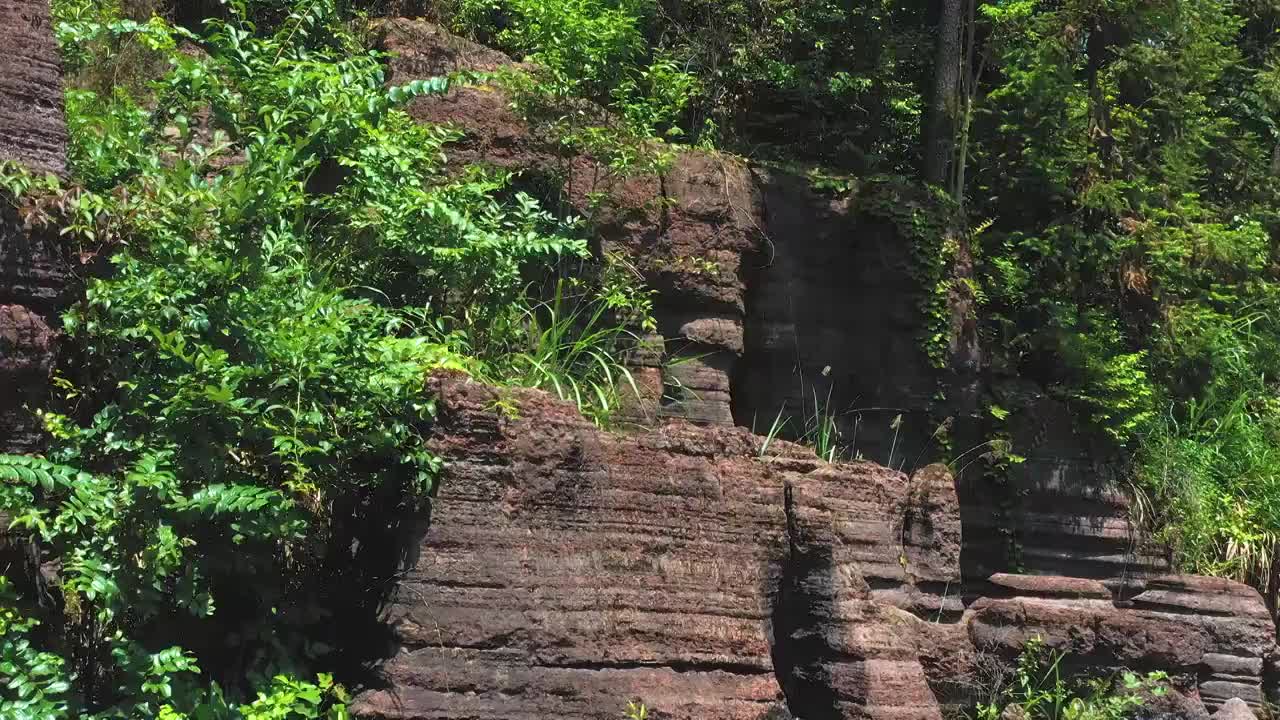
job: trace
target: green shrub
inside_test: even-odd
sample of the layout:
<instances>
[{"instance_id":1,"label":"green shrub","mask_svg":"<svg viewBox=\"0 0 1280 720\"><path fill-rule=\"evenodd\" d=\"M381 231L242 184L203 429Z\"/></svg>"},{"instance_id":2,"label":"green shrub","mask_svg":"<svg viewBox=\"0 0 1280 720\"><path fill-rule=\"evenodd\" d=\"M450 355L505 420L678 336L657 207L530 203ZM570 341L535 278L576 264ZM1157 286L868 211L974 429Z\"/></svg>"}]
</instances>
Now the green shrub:
<instances>
[{"instance_id":1,"label":"green shrub","mask_svg":"<svg viewBox=\"0 0 1280 720\"><path fill-rule=\"evenodd\" d=\"M1067 679L1062 671L1065 654L1049 651L1039 638L1032 638L1018 659L1011 676L992 692L991 701L978 704L973 717L977 720L1000 720L1012 707L1014 715L1031 720L1121 720L1130 716L1146 703L1145 694L1157 697L1168 692L1164 672L1152 672L1143 677L1130 672L1122 672L1114 677Z\"/></svg>"},{"instance_id":2,"label":"green shrub","mask_svg":"<svg viewBox=\"0 0 1280 720\"><path fill-rule=\"evenodd\" d=\"M4 168L1 185L39 220L56 222L77 251L110 256L111 272L87 280L84 299L64 316L64 327L85 366L83 374L58 379L59 406L43 416L53 438L50 459L0 457L0 510L12 517L11 537L63 568L56 579L8 570L0 603L0 717L344 718L345 692L325 674L343 661L325 641L336 637L325 587L339 584L350 602L375 605L391 573L352 556L369 536L428 501L439 465L423 439L435 409L423 386L434 369L495 370L495 379L546 384L518 359L461 357L437 329L448 317L471 319L451 332L479 332L487 319L517 317L528 308L525 274L588 255L580 231L511 189L509 176L482 171L446 172L443 155L454 132L416 125L398 108L414 96L442 92L463 78L439 78L386 88L381 57L358 46L333 1L230 5L228 18L206 23L199 53L177 50L187 33L156 19L141 24L119 19L110 4L57 29L71 60L112 63L118 46L86 38L143 36L170 68L142 92L79 90L68 94L71 186ZM560 363L555 378L585 387L597 382L595 358L624 331L599 325L574 344L586 355ZM583 307L609 302L616 290L600 284L580 291Z\"/></svg>"}]
</instances>

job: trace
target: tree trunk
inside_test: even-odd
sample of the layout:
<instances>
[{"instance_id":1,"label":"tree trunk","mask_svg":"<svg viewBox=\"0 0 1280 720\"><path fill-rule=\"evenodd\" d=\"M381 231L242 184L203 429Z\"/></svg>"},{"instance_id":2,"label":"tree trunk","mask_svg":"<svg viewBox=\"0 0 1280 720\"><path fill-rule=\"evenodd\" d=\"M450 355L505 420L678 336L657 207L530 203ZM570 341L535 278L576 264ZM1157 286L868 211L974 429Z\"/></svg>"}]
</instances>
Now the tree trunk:
<instances>
[{"instance_id":1,"label":"tree trunk","mask_svg":"<svg viewBox=\"0 0 1280 720\"><path fill-rule=\"evenodd\" d=\"M942 0L938 29L933 87L925 123L924 147L921 178L928 183L946 187L954 149L962 46L961 40L963 0Z\"/></svg>"},{"instance_id":2,"label":"tree trunk","mask_svg":"<svg viewBox=\"0 0 1280 720\"><path fill-rule=\"evenodd\" d=\"M958 93L960 102L958 136L959 147L955 155L951 195L956 204L963 209L965 198L966 172L974 103L977 92L977 86L982 74L985 58L975 68L976 48L976 6L979 0L966 0L965 34L964 46L961 51L963 59L960 82Z\"/></svg>"},{"instance_id":3,"label":"tree trunk","mask_svg":"<svg viewBox=\"0 0 1280 720\"><path fill-rule=\"evenodd\" d=\"M1086 70L1090 100L1090 121L1089 132L1098 149L1100 161L1103 167L1111 165L1115 154L1115 142L1110 133L1110 114L1102 79L1102 71L1110 48L1107 26L1101 19L1090 33L1086 45Z\"/></svg>"}]
</instances>

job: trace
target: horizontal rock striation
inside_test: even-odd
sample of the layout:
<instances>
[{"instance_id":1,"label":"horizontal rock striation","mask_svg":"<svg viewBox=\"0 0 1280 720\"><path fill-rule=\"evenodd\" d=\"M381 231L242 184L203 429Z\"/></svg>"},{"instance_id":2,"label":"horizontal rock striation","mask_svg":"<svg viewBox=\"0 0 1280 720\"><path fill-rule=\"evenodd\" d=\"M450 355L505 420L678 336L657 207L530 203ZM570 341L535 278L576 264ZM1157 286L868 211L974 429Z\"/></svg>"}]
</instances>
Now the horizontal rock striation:
<instances>
[{"instance_id":1,"label":"horizontal rock striation","mask_svg":"<svg viewBox=\"0 0 1280 720\"><path fill-rule=\"evenodd\" d=\"M846 445L859 456L909 472L936 459L963 458L959 491L966 528L965 574L973 579L1013 568L1035 573L1097 577L1118 588L1168 571L1160 552L1144 547L1128 520L1128 499L1115 489L1106 455L1078 428L1066 408L1033 383L1017 379L984 381L977 390L953 393L1016 411L1008 423L1015 451L1028 459L1008 472L1005 484L991 482L980 459L992 430L977 410L936 401L948 381L923 353L922 289L909 241L888 221L868 213L855 194L837 198L814 188L808 178L710 153L680 152L665 176L616 176L589 157L570 152L538 122L527 122L513 110L510 96L496 85L477 85L414 100L408 110L419 121L456 126L464 136L449 149L452 163L485 163L516 171L523 188L592 220L605 249L625 252L655 290L658 331L632 359L643 396L627 414L641 425L676 417L710 425L740 425L764 434L777 421L786 423L783 436L799 436L819 408L835 416ZM464 70L492 71L515 65L502 53L450 35L427 22L399 19L381 24L382 46L391 52L390 79L394 84ZM591 122L611 122L598 108L582 108ZM952 437L951 450L944 449L943 435Z\"/></svg>"},{"instance_id":2,"label":"horizontal rock striation","mask_svg":"<svg viewBox=\"0 0 1280 720\"><path fill-rule=\"evenodd\" d=\"M1011 591L1009 596L981 598L969 607L967 623L970 638L976 647L1015 656L1031 637L1039 637L1049 649L1067 653L1072 662L1097 669L1165 670L1187 676L1210 711L1231 698L1239 698L1259 709L1263 702L1263 663L1275 648L1275 627L1260 595L1250 587L1222 579L1187 576L1168 576L1148 581L1143 591L1118 607L1103 584L1071 578L995 576L992 583Z\"/></svg>"},{"instance_id":3,"label":"horizontal rock striation","mask_svg":"<svg viewBox=\"0 0 1280 720\"><path fill-rule=\"evenodd\" d=\"M64 171L67 137L62 105L61 66L52 31L52 24L47 0L0 0L0 66L5 69L0 75L0 159L20 163L35 172L60 174Z\"/></svg>"},{"instance_id":4,"label":"horizontal rock striation","mask_svg":"<svg viewBox=\"0 0 1280 720\"><path fill-rule=\"evenodd\" d=\"M761 458L761 439L741 429L700 427L679 421L627 436L598 431L569 406L536 391L493 389L454 374L431 380L440 412L431 447L446 460L430 525L385 614L397 644L383 668L386 686L360 695L356 710L368 718L586 718L617 716L628 701L641 700L661 718L761 719L784 711L803 718L935 718L989 690L989 661L1010 662L1033 636L1070 655L1074 670L1162 669L1174 675L1184 707L1202 713L1236 697L1257 708L1263 700L1263 665L1274 651L1274 626L1257 592L1226 580L1178 576L1149 580L1131 600L1117 602L1108 586L1091 579L997 574L984 581L985 596L968 596L961 581L961 512L951 474L933 465L910 477L869 462L826 464L802 448L779 441Z\"/></svg>"},{"instance_id":5,"label":"horizontal rock striation","mask_svg":"<svg viewBox=\"0 0 1280 720\"><path fill-rule=\"evenodd\" d=\"M55 359L56 318L67 272L56 232L30 228L16 209L12 198L0 196L0 452L21 453L37 451L41 444L40 426L32 411L43 403ZM0 0L0 125L0 161L14 162L32 172L62 174L65 169L66 131L62 108L61 71L46 0Z\"/></svg>"},{"instance_id":6,"label":"horizontal rock striation","mask_svg":"<svg viewBox=\"0 0 1280 720\"><path fill-rule=\"evenodd\" d=\"M907 240L859 207L857 197L831 198L797 176L706 153L681 152L664 176L614 176L516 115L504 90L483 84L412 102L413 117L462 129L450 160L516 170L521 187L591 218L606 250L623 250L655 289L659 329L632 358L645 396L630 413L646 429L627 436L601 434L570 409L539 394L518 392L519 416L497 414L495 391L454 377L434 380L442 411L434 446L447 461L429 532L388 613L399 643L386 668L388 686L362 695L359 708L373 718L615 716L628 699L641 699L661 717L764 718L786 711L807 718L936 718L990 689L990 662L1008 663L1033 635L1074 657L1075 669L1163 669L1182 691L1162 713L1195 718L1235 697L1255 708L1276 680L1270 617L1255 592L1234 583L1166 576L1169 564L1134 533L1112 466L1065 406L1032 382L991 372L953 407L934 395L946 382L920 349L922 295ZM418 21L395 20L381 25L393 82L512 65L508 57ZM731 424L763 431L778 417L800 425L819 401L838 414L844 434L870 462L824 464L802 449L777 441L759 458L761 440ZM978 462L991 429L974 413L983 402L1007 408L1014 451L1027 457L1000 484L988 481ZM910 473L937 455L943 430L965 460L959 482L938 465ZM582 108L595 122L610 122L602 111Z\"/></svg>"},{"instance_id":7,"label":"horizontal rock striation","mask_svg":"<svg viewBox=\"0 0 1280 720\"><path fill-rule=\"evenodd\" d=\"M618 714L628 700L638 699L670 718L764 718L785 701L778 668L798 680L792 692L802 695L805 678L832 672L847 679L838 702L863 702L858 677L869 667L881 676L897 674L917 692L903 702L934 703L919 663L907 653L860 649L882 641L854 634L831 642L831 659L812 669L808 645L832 631L832 603L810 598L840 592L861 599L872 613L874 593L893 588L895 596L913 601L937 584L958 580L959 532L950 483L918 482L871 463L829 466L794 446L778 445L787 454L762 460L759 439L740 429L705 429L679 422L651 432L621 437L600 432L569 407L540 393L519 392L520 414L512 418L493 411L498 392L455 376L435 380L440 416L432 448L447 460L427 537L415 562L405 575L387 615L400 644L384 669L391 687L365 694L358 705L362 716L384 718L592 718Z\"/></svg>"}]
</instances>

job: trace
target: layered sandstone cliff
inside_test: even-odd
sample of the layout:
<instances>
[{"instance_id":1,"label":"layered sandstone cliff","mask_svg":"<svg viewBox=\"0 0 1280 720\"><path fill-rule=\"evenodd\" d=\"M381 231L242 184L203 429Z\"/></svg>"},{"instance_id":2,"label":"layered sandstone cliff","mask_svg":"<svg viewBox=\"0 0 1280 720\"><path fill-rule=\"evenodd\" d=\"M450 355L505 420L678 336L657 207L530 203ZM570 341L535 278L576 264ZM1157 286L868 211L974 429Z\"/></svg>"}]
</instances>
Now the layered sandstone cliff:
<instances>
[{"instance_id":1,"label":"layered sandstone cliff","mask_svg":"<svg viewBox=\"0 0 1280 720\"><path fill-rule=\"evenodd\" d=\"M567 405L536 391L499 391L456 375L433 379L440 414L431 447L447 460L438 497L415 558L403 576L386 615L397 639L383 668L385 687L363 694L357 710L370 718L615 718L628 700L641 700L660 718L680 718L941 718L944 710L980 699L993 681L993 669L1017 656L1033 636L1069 656L1074 670L1167 670L1180 691L1178 717L1200 717L1232 697L1259 708L1264 700L1264 664L1275 651L1274 626L1258 592L1218 579L1172 576L1137 582L1139 594L1126 600L1096 580L997 574L972 584L961 574L961 515L953 478L943 466L929 466L911 476L868 462L827 464L800 447L776 443L762 453L762 439L738 428L695 426L682 421L634 434L602 433Z\"/></svg>"},{"instance_id":2,"label":"layered sandstone cliff","mask_svg":"<svg viewBox=\"0 0 1280 720\"><path fill-rule=\"evenodd\" d=\"M798 179L724 157L685 153L665 178L601 178L588 158L561 156L515 116L495 88L473 87L414 104L423 121L458 123L468 131L453 157L504 165L540 182L564 176L568 201L585 211L589 194L604 189L616 200L594 217L608 245L629 252L659 291L660 349L640 371L656 392L636 418L656 427L627 434L603 434L566 405L534 391L504 394L453 375L433 379L441 413L432 444L447 463L431 516L422 518L406 569L384 617L393 632L379 686L361 694L356 709L365 716L387 718L615 718L627 700L641 700L662 718L937 718L990 687L990 671L1036 636L1094 672L1123 667L1168 670L1179 690L1176 717L1259 708L1273 682L1274 624L1256 591L1227 581L1162 575L1161 561L1141 554L1124 517L1126 504L1063 409L1027 382L995 383L983 392L1026 395L1018 440L1031 459L999 500L981 483L928 464L928 399L938 380L914 340L920 321L903 240L847 202L824 197ZM31 451L40 445L34 417L52 369L56 321L66 273L56 242L28 230L15 210L0 216L0 451ZM39 171L61 172L64 143L56 61L43 2L0 2L0 156ZM914 418L904 442L878 425L862 441L869 462L826 464L796 445L763 443L743 427L804 401L798 375L832 384L838 402ZM508 60L419 23L395 23L388 35L396 81L463 68L495 68ZM1010 564L999 531L1015 532L1029 576L995 572Z\"/></svg>"},{"instance_id":3,"label":"layered sandstone cliff","mask_svg":"<svg viewBox=\"0 0 1280 720\"><path fill-rule=\"evenodd\" d=\"M453 124L465 132L452 157L511 168L592 218L606 246L630 255L658 291L659 336L636 370L653 392L635 418L654 428L625 435L600 433L568 407L535 393L520 393L518 415L498 414L495 391L454 377L435 380L441 411L434 448L448 461L428 531L387 615L398 641L385 668L387 687L363 694L359 709L372 718L609 717L634 698L670 718L936 718L979 697L1033 636L1096 673L1124 667L1170 671L1177 688L1174 716L1201 717L1233 697L1259 708L1275 637L1269 615L1256 591L1226 581L1164 576L1166 565L1137 542L1109 468L1063 406L1027 380L995 378L978 389L989 401L1019 408L1014 442L1029 461L997 488L975 471L956 480L940 465L920 467L943 454L930 447L941 378L920 349L919 289L907 242L851 199L828 198L802 179L726 157L686 151L664 177L617 177L564 150L518 117L497 87L477 86L415 101L410 113L424 122ZM774 443L768 453L744 426L762 429L778 414L798 416L815 390L856 411L843 415L868 462L826 464L799 447ZM507 58L413 20L384 25L393 83L464 69L494 70ZM980 439L983 426L961 415L953 425Z\"/></svg>"},{"instance_id":4,"label":"layered sandstone cliff","mask_svg":"<svg viewBox=\"0 0 1280 720\"><path fill-rule=\"evenodd\" d=\"M683 418L705 424L753 428L763 434L779 416L801 429L817 398L836 415L846 442L862 457L910 472L933 461L960 458L959 496L966 527L965 573L972 578L1008 570L1099 578L1115 588L1168 571L1160 551L1145 547L1127 519L1127 502L1108 452L1077 424L1067 406L1033 381L992 372L968 386L933 366L923 349L922 288L910 245L884 217L862 206L860 196L833 197L814 188L806 178L716 153L682 152L664 177L616 177L585 156L567 154L557 139L521 119L499 86L460 87L444 97L418 98L409 110L419 121L453 125L465 134L449 151L456 163L488 163L520 172L522 181L591 218L606 247L627 252L657 291L658 352L637 357L637 374L652 392L641 419ZM393 84L463 70L493 71L511 62L501 53L452 36L425 22L395 19L381 26ZM1013 410L1008 424L1015 451L1028 459L1007 474L1007 482L992 482L978 460L991 433L984 404ZM944 424L950 447L939 441Z\"/></svg>"},{"instance_id":5,"label":"layered sandstone cliff","mask_svg":"<svg viewBox=\"0 0 1280 720\"><path fill-rule=\"evenodd\" d=\"M40 446L38 424L32 410L42 403L53 366L56 318L67 273L55 231L32 230L7 198L0 198L0 452L31 452ZM14 162L32 172L61 174L65 169L66 131L62 108L61 70L51 28L47 1L0 0L0 161Z\"/></svg>"}]
</instances>

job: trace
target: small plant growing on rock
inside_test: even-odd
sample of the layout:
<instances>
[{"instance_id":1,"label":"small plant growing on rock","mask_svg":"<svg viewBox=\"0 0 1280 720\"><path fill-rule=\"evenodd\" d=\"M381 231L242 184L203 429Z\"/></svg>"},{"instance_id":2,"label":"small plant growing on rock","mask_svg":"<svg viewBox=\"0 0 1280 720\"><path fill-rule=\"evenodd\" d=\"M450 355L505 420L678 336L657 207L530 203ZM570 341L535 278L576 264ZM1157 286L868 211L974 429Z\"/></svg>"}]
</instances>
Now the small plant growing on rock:
<instances>
[{"instance_id":1,"label":"small plant growing on rock","mask_svg":"<svg viewBox=\"0 0 1280 720\"><path fill-rule=\"evenodd\" d=\"M1000 687L994 688L989 703L979 703L973 716L974 720L1119 720L1130 716L1146 702L1146 695L1157 697L1167 694L1167 673L1151 672L1142 677L1127 670L1110 677L1092 678L1068 678L1062 673L1065 654L1048 649L1041 638L1035 637L1027 643L1009 680Z\"/></svg>"}]
</instances>

